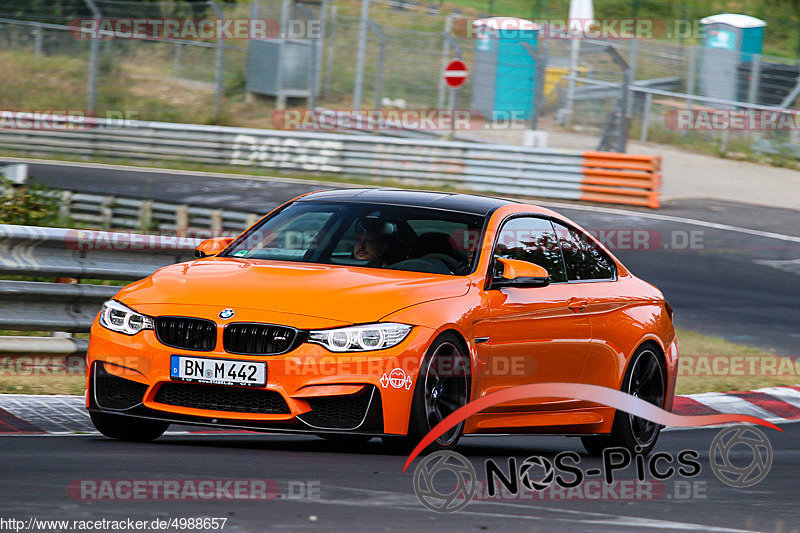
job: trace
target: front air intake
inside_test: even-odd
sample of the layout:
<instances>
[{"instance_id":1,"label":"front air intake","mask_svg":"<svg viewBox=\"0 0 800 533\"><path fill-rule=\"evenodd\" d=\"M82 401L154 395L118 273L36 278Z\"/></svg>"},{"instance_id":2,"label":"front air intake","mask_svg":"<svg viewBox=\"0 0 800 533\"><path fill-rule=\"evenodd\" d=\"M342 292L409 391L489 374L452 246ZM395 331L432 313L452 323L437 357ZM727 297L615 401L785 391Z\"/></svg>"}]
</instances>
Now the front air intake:
<instances>
[{"instance_id":1,"label":"front air intake","mask_svg":"<svg viewBox=\"0 0 800 533\"><path fill-rule=\"evenodd\" d=\"M225 326L223 337L223 343L225 351L230 353L252 355L276 355L288 352L295 347L300 339L300 331L290 327L270 324L256 323L232 323Z\"/></svg>"},{"instance_id":2,"label":"front air intake","mask_svg":"<svg viewBox=\"0 0 800 533\"><path fill-rule=\"evenodd\" d=\"M155 329L158 340L164 345L175 348L199 351L211 351L216 347L217 326L213 321L204 319L168 316L155 318Z\"/></svg>"}]
</instances>

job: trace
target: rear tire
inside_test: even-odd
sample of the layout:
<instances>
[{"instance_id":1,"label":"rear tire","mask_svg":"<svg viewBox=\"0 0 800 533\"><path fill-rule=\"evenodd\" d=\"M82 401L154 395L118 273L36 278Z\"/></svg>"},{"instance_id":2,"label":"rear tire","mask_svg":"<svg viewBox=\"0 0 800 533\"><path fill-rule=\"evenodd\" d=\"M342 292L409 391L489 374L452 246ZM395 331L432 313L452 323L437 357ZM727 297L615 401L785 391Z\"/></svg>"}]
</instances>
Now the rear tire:
<instances>
[{"instance_id":1,"label":"rear tire","mask_svg":"<svg viewBox=\"0 0 800 533\"><path fill-rule=\"evenodd\" d=\"M611 447L623 447L634 453L639 453L646 457L655 447L662 426L617 409L614 420L611 433L607 435L581 437L582 444L590 456L601 456L604 449ZM656 349L647 344L638 349L632 358L623 381L622 391L662 408L666 397L666 373L662 362L662 358Z\"/></svg>"},{"instance_id":2,"label":"rear tire","mask_svg":"<svg viewBox=\"0 0 800 533\"><path fill-rule=\"evenodd\" d=\"M422 363L414 391L407 437L383 437L384 445L392 452L404 452L412 449L443 419L469 401L470 386L469 371L469 359L464 350L461 340L453 333L444 333L435 339ZM463 432L464 421L441 436L426 448L426 451L437 451L455 448Z\"/></svg>"},{"instance_id":3,"label":"rear tire","mask_svg":"<svg viewBox=\"0 0 800 533\"><path fill-rule=\"evenodd\" d=\"M150 442L158 438L166 431L170 424L166 422L155 421L100 412L90 411L90 417L96 429L105 436L119 440L133 442Z\"/></svg>"}]
</instances>

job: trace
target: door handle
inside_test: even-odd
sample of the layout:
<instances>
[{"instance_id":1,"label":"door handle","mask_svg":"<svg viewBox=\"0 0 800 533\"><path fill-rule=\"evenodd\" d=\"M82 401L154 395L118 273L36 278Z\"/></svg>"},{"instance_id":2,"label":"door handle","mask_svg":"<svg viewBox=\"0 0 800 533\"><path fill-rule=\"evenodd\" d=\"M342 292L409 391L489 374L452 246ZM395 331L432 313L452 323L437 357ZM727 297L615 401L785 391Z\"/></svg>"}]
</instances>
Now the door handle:
<instances>
[{"instance_id":1,"label":"door handle","mask_svg":"<svg viewBox=\"0 0 800 533\"><path fill-rule=\"evenodd\" d=\"M568 305L569 309L576 312L582 311L589 304L589 300L585 298L570 298Z\"/></svg>"}]
</instances>

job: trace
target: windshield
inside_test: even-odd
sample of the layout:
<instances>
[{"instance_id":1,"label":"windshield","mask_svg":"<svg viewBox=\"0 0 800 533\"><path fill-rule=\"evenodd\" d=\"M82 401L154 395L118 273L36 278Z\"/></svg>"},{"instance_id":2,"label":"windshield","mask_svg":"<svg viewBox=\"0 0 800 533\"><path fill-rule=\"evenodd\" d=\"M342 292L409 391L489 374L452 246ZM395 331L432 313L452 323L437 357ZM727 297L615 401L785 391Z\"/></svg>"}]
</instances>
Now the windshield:
<instances>
[{"instance_id":1,"label":"windshield","mask_svg":"<svg viewBox=\"0 0 800 533\"><path fill-rule=\"evenodd\" d=\"M237 239L223 255L237 258L293 261L297 262L363 266L367 267L455 275L465 275L472 271L484 222L481 216L427 208L344 202L294 202Z\"/></svg>"}]
</instances>

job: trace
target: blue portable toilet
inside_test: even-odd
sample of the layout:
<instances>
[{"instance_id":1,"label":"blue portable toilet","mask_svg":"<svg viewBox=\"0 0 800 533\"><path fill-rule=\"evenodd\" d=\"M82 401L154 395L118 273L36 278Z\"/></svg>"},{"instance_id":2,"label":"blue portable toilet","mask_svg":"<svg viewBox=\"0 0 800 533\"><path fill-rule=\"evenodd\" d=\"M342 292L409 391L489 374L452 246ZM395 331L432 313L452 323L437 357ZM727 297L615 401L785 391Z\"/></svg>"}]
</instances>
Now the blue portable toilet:
<instances>
[{"instance_id":1,"label":"blue portable toilet","mask_svg":"<svg viewBox=\"0 0 800 533\"><path fill-rule=\"evenodd\" d=\"M535 57L537 46L539 27L532 21L510 17L492 17L473 22L473 32L476 41L472 85L472 108L479 111L488 118L503 120L515 119L526 120L531 117L535 100L534 96L536 75L536 66Z\"/></svg>"},{"instance_id":2,"label":"blue portable toilet","mask_svg":"<svg viewBox=\"0 0 800 533\"><path fill-rule=\"evenodd\" d=\"M740 78L738 73L742 64L751 62L754 56L761 54L763 41L765 21L747 15L726 13L706 17L700 20L703 31L701 65L701 93L706 96L731 100L735 100L743 92L736 86Z\"/></svg>"}]
</instances>

